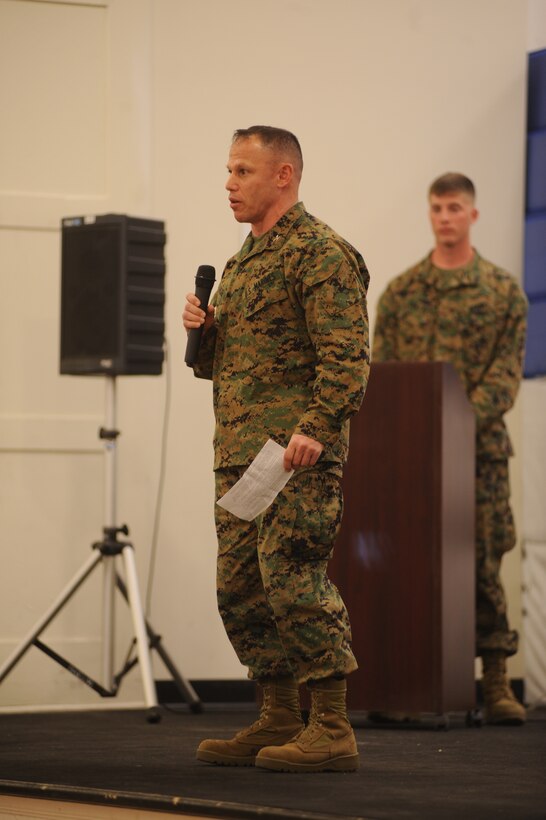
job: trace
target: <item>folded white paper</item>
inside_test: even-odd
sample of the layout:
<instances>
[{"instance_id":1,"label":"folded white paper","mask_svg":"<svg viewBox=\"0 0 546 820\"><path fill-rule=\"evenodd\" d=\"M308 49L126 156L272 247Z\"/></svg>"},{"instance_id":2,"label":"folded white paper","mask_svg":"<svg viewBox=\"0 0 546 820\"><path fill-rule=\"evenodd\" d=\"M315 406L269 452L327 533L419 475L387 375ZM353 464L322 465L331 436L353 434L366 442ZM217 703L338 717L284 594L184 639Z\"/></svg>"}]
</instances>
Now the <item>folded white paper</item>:
<instances>
[{"instance_id":1,"label":"folded white paper","mask_svg":"<svg viewBox=\"0 0 546 820\"><path fill-rule=\"evenodd\" d=\"M288 481L293 474L294 470L286 471L283 466L284 448L273 440L269 439L260 451L239 480L216 503L239 518L249 521L254 519L269 506Z\"/></svg>"}]
</instances>

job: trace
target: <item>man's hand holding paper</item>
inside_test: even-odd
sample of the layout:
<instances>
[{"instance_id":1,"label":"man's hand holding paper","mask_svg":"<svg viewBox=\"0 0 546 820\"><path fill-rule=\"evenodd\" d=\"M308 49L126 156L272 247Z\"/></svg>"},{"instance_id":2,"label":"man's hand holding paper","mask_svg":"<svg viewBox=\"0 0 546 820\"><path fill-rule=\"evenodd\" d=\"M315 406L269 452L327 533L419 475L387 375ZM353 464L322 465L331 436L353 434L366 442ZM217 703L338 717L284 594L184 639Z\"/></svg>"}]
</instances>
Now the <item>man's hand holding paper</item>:
<instances>
[{"instance_id":1,"label":"man's hand holding paper","mask_svg":"<svg viewBox=\"0 0 546 820\"><path fill-rule=\"evenodd\" d=\"M217 501L218 505L224 508L239 518L249 521L254 519L269 506L288 481L293 474L294 470L287 471L284 466L285 449L273 440L269 439L249 466L239 481Z\"/></svg>"}]
</instances>

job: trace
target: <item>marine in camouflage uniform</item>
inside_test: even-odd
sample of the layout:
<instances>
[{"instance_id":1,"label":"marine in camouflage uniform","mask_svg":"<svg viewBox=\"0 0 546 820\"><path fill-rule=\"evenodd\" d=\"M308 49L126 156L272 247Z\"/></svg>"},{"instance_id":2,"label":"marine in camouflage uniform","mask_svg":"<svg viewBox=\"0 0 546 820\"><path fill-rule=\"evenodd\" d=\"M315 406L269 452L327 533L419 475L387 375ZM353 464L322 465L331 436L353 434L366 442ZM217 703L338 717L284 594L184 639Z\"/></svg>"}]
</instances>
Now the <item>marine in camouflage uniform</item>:
<instances>
[{"instance_id":1,"label":"marine in camouflage uniform","mask_svg":"<svg viewBox=\"0 0 546 820\"><path fill-rule=\"evenodd\" d=\"M509 628L506 615L506 601L499 573L502 555L515 545L515 533L509 501L508 460L513 450L502 415L513 405L522 375L522 360L525 340L526 300L519 286L512 276L482 258L476 253L470 265L460 270L440 270L433 265L429 256L390 283L379 302L373 345L373 361L447 361L453 364L460 377L476 416L476 496L477 622L476 655L488 650L499 650L510 656L517 651L518 635Z\"/></svg>"},{"instance_id":2,"label":"marine in camouflage uniform","mask_svg":"<svg viewBox=\"0 0 546 820\"><path fill-rule=\"evenodd\" d=\"M353 672L357 666L352 650L348 615L337 590L325 573L341 520L342 498L339 480L348 449L348 420L362 403L369 368L366 293L369 277L363 259L357 251L323 223L310 215L300 201L279 219L273 228L256 240L250 234L239 253L228 261L215 298L215 322L204 338L194 373L199 377L212 378L216 424L214 438L217 499L237 481L269 437L286 447L294 431L325 444L321 459L315 467L297 471L273 503L255 522L244 522L217 505L215 514L219 542L218 575L219 607L227 633L242 663L248 667L251 679L293 674L300 681Z\"/></svg>"},{"instance_id":3,"label":"marine in camouflage uniform","mask_svg":"<svg viewBox=\"0 0 546 820\"><path fill-rule=\"evenodd\" d=\"M527 302L523 291L510 275L481 257L470 242L470 229L479 216L475 203L476 192L472 180L462 174L449 172L435 179L428 191L429 216L436 243L430 255L390 283L379 302L373 350L376 361L450 361L458 373L476 417L476 654L481 656L483 672L482 687L486 722L518 726L525 722L525 709L517 700L510 686L505 659L517 651L518 635L508 627L505 596L500 577L501 558L516 542L509 496L508 459L513 453L503 416L513 404L521 380L526 326Z\"/></svg>"},{"instance_id":4,"label":"marine in camouflage uniform","mask_svg":"<svg viewBox=\"0 0 546 820\"><path fill-rule=\"evenodd\" d=\"M263 698L258 720L229 739L206 739L199 744L196 758L209 763L240 766L253 765L290 772L354 771L360 763L356 741L346 710L346 675L356 669L348 615L338 592L327 576L327 566L342 515L342 495L339 481L348 446L348 421L361 405L369 370L368 323L366 305L368 273L361 255L329 227L306 212L298 193L303 163L299 142L292 133L264 125L234 133L228 164L228 197L237 222L251 224L251 231L240 252L227 263L211 311L200 311L196 297L189 293L182 319L187 330L204 323L205 332L194 374L212 379L216 423L214 436L216 499L236 482L269 438L284 446L283 466L296 472L268 508L252 522L244 522L216 505L216 522L219 545L217 579L219 607L227 633L250 677L259 683ZM308 725L303 724L299 701L299 683L306 681L312 699Z\"/></svg>"},{"instance_id":5,"label":"marine in camouflage uniform","mask_svg":"<svg viewBox=\"0 0 546 820\"><path fill-rule=\"evenodd\" d=\"M373 354L374 361L446 361L452 363L459 375L476 416L476 654L482 657L483 673L482 685L487 722L519 725L524 722L525 712L510 688L506 671L506 657L517 652L518 634L508 626L506 600L500 577L501 558L516 542L510 499L508 460L513 452L503 416L513 405L521 379L525 337L527 304L523 291L512 276L481 257L470 243L470 227L479 215L474 205L475 192L473 182L463 175L450 173L438 178L429 189L430 218L437 245L430 255L391 282L380 298L374 335Z\"/></svg>"}]
</instances>

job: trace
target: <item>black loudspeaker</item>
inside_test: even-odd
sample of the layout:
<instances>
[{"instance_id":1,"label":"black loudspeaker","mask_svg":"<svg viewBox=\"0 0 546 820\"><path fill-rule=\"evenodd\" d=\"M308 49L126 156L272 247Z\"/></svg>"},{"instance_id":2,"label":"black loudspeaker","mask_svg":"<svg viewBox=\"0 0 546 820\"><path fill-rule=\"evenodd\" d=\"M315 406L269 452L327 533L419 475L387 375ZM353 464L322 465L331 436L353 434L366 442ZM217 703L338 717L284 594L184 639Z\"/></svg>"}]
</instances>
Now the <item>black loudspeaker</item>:
<instances>
[{"instance_id":1,"label":"black loudspeaker","mask_svg":"<svg viewBox=\"0 0 546 820\"><path fill-rule=\"evenodd\" d=\"M161 375L164 356L165 259L164 254L166 239L164 222L115 214L98 216L62 218L60 369L61 374L84 375L104 374L111 375Z\"/></svg>"}]
</instances>

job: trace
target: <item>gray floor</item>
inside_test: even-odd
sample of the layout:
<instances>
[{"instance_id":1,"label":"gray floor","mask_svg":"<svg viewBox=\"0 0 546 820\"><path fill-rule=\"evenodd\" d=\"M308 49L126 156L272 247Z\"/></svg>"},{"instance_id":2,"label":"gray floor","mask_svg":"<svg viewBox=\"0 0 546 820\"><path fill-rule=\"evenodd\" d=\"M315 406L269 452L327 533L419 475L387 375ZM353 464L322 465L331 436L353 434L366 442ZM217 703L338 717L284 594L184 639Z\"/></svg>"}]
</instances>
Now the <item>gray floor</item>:
<instances>
[{"instance_id":1,"label":"gray floor","mask_svg":"<svg viewBox=\"0 0 546 820\"><path fill-rule=\"evenodd\" d=\"M464 715L450 716L450 730L437 730L426 720L421 727L391 728L368 725L364 715L353 715L361 758L361 769L353 774L290 775L245 768L239 769L210 766L195 761L195 749L200 739L212 736L227 737L254 718L253 706L207 705L201 714L192 714L184 706L162 711L162 720L156 724L147 723L143 712L117 711L12 715L0 715L0 793L42 796L163 809L176 815L199 809L204 816L242 818L418 818L422 820L501 820L537 820L546 818L546 710L531 712L524 727L467 727Z\"/></svg>"}]
</instances>

